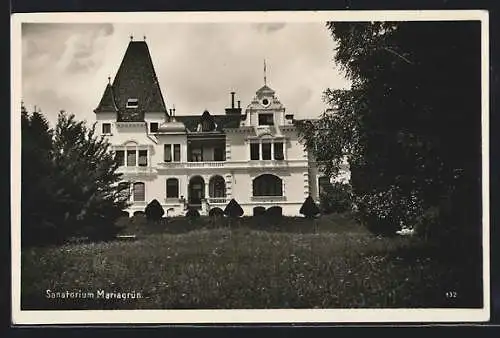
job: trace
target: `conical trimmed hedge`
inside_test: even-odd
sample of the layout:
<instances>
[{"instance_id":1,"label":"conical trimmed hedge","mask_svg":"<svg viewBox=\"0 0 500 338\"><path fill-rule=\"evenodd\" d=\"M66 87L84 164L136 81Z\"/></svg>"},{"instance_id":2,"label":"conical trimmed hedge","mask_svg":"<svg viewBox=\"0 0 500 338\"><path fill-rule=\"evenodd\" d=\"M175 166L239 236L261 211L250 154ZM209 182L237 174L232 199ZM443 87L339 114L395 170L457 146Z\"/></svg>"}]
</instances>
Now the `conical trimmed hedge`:
<instances>
[{"instance_id":1,"label":"conical trimmed hedge","mask_svg":"<svg viewBox=\"0 0 500 338\"><path fill-rule=\"evenodd\" d=\"M244 213L243 209L241 207L235 199L231 199L229 203L226 206L224 210L224 214L228 216L228 217L235 218L241 217Z\"/></svg>"},{"instance_id":2,"label":"conical trimmed hedge","mask_svg":"<svg viewBox=\"0 0 500 338\"><path fill-rule=\"evenodd\" d=\"M313 218L321 212L311 196L308 196L301 207L299 211L302 214L307 218Z\"/></svg>"}]
</instances>

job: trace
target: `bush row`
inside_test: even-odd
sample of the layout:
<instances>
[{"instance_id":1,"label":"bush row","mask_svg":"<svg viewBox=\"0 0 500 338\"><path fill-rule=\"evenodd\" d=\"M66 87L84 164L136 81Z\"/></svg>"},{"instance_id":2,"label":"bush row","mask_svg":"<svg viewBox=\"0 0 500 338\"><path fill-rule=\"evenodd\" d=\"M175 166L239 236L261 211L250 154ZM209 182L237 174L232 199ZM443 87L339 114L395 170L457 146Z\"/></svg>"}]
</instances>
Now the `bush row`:
<instances>
[{"instance_id":1,"label":"bush row","mask_svg":"<svg viewBox=\"0 0 500 338\"><path fill-rule=\"evenodd\" d=\"M224 210L218 207L212 208L209 212L209 217L222 217L226 216L232 218L237 218L243 216L244 213L241 207L235 199L232 199L226 206ZM133 216L144 214L149 221L159 221L165 213L164 209L158 201L155 199L146 206L145 211L136 211ZM265 207L261 206L253 207L253 216L259 217L262 216L266 216L274 218L283 216L282 207L278 206L273 206L266 209ZM304 202L300 209L300 213L309 218L317 215L321 212L318 207L310 195ZM189 207L184 217L193 218L201 217L199 212L196 208Z\"/></svg>"}]
</instances>

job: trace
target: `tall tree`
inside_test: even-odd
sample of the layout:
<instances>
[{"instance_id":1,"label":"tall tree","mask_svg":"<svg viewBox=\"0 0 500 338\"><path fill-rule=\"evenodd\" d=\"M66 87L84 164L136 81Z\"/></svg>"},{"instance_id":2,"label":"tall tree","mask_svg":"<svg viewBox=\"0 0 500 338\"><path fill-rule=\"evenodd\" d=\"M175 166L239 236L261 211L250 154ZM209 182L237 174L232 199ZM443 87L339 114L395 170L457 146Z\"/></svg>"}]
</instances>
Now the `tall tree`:
<instances>
[{"instance_id":1,"label":"tall tree","mask_svg":"<svg viewBox=\"0 0 500 338\"><path fill-rule=\"evenodd\" d=\"M359 23L327 23L336 46L335 60L353 84L349 90L326 90L324 98L331 107L318 121L299 124L300 132L306 145L313 153L327 174L336 175L342 159L347 157L351 171L351 183L361 219L377 232L393 233L403 225L415 225L437 208L441 231L437 233L461 232L478 234L480 228L481 174L481 73L480 22L367 22Z\"/></svg>"},{"instance_id":2,"label":"tall tree","mask_svg":"<svg viewBox=\"0 0 500 338\"><path fill-rule=\"evenodd\" d=\"M121 212L128 204L127 186L118 184L121 180L121 174L116 172L119 165L110 150L110 144L105 137L96 135L96 123L89 127L82 121L76 121L75 116L60 112L54 134L54 145L53 160L54 170L57 174L55 194L57 202L52 206L64 212L52 211L59 216L58 223L65 228L64 232L70 234L83 234L93 238L106 239L113 236L117 230L114 225Z\"/></svg>"},{"instance_id":3,"label":"tall tree","mask_svg":"<svg viewBox=\"0 0 500 338\"><path fill-rule=\"evenodd\" d=\"M22 225L21 229L23 245L38 242L43 242L52 241L56 235L56 230L53 224L49 220L51 216L46 206L52 204L51 186L49 178L51 174L52 137L53 131L49 128L49 124L42 114L36 111L30 114L23 105L21 108L21 125L22 131L21 172L22 176L21 191L21 219Z\"/></svg>"},{"instance_id":4,"label":"tall tree","mask_svg":"<svg viewBox=\"0 0 500 338\"><path fill-rule=\"evenodd\" d=\"M119 165L110 150L110 145L104 137L96 136L94 123L89 129L84 122L76 121L75 116L60 112L55 130L51 130L44 116L37 112L29 115L23 107L22 114L22 245L59 243L73 236L87 236L92 239L109 239L119 230L114 223L128 204L128 186L119 184L122 175L116 172Z\"/></svg>"}]
</instances>

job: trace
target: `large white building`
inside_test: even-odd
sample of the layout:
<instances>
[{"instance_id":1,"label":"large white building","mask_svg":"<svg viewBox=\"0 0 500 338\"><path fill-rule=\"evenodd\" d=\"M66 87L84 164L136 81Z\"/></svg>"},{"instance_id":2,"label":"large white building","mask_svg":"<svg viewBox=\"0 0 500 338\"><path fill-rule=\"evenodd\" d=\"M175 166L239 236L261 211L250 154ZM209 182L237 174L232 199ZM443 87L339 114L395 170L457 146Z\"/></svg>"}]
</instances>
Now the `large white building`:
<instances>
[{"instance_id":1,"label":"large white building","mask_svg":"<svg viewBox=\"0 0 500 338\"><path fill-rule=\"evenodd\" d=\"M281 206L284 215L299 215L299 209L306 197L310 195L317 200L321 178L307 152L299 141L293 115L286 113L285 107L267 84L257 90L253 99L243 111L238 100L235 106L235 93L231 92L231 104L224 114L214 114L207 111L191 116L176 116L175 109L168 109L161 92L146 41L130 41L113 83L108 83L101 100L94 111L100 132L107 136L122 166L118 169L131 187L131 206L128 210L131 216L135 211L143 211L146 205L155 198L161 203L168 216L184 215L188 206L198 208L201 214L208 214L209 210L217 207L223 209L232 198L236 199L247 215L252 215L255 207Z\"/></svg>"}]
</instances>

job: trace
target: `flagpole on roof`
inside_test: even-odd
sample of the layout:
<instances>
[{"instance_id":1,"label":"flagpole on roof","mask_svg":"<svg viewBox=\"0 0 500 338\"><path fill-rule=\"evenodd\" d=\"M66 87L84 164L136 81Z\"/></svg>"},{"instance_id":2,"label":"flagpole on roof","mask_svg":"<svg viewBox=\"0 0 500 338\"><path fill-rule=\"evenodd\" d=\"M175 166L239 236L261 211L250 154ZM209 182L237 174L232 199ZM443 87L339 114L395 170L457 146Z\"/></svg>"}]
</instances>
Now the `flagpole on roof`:
<instances>
[{"instance_id":1,"label":"flagpole on roof","mask_svg":"<svg viewBox=\"0 0 500 338\"><path fill-rule=\"evenodd\" d=\"M264 85L267 85L267 81L266 66L266 61L264 58Z\"/></svg>"}]
</instances>

